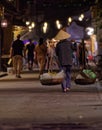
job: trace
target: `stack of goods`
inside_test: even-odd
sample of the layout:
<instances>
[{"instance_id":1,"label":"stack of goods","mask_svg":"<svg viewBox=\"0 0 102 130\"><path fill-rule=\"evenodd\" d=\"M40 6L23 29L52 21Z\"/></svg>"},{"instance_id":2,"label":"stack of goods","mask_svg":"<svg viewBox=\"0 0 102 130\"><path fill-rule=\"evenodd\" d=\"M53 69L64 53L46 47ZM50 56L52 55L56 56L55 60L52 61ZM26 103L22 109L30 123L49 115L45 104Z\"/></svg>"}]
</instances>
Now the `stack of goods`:
<instances>
[{"instance_id":1,"label":"stack of goods","mask_svg":"<svg viewBox=\"0 0 102 130\"><path fill-rule=\"evenodd\" d=\"M75 83L77 84L84 85L91 84L95 83L97 76L96 75L92 70L88 69L84 69L76 76Z\"/></svg>"}]
</instances>

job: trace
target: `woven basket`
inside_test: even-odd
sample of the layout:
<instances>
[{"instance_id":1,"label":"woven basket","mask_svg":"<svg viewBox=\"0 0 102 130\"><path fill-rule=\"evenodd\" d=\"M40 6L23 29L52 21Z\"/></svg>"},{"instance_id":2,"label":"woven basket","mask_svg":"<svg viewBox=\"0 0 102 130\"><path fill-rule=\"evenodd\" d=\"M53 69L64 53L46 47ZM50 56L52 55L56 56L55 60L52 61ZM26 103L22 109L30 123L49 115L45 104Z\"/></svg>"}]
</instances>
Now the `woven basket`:
<instances>
[{"instance_id":1,"label":"woven basket","mask_svg":"<svg viewBox=\"0 0 102 130\"><path fill-rule=\"evenodd\" d=\"M57 85L62 83L63 79L62 78L60 79L46 79L40 80L40 81L42 85Z\"/></svg>"},{"instance_id":2,"label":"woven basket","mask_svg":"<svg viewBox=\"0 0 102 130\"><path fill-rule=\"evenodd\" d=\"M75 79L75 83L78 84L82 85L86 85L95 83L95 79L91 79L85 78L87 79Z\"/></svg>"}]
</instances>

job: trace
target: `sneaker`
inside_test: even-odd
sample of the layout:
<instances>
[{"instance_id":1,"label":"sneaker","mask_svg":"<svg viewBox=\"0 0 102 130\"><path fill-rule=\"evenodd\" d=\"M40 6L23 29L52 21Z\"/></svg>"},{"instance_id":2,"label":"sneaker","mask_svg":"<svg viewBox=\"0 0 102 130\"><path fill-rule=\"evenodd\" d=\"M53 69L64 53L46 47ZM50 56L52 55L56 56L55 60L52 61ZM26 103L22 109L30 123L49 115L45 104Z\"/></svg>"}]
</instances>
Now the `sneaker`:
<instances>
[{"instance_id":1,"label":"sneaker","mask_svg":"<svg viewBox=\"0 0 102 130\"><path fill-rule=\"evenodd\" d=\"M67 89L63 89L63 92L67 92Z\"/></svg>"},{"instance_id":2,"label":"sneaker","mask_svg":"<svg viewBox=\"0 0 102 130\"><path fill-rule=\"evenodd\" d=\"M66 90L69 91L70 91L70 88L67 87Z\"/></svg>"}]
</instances>

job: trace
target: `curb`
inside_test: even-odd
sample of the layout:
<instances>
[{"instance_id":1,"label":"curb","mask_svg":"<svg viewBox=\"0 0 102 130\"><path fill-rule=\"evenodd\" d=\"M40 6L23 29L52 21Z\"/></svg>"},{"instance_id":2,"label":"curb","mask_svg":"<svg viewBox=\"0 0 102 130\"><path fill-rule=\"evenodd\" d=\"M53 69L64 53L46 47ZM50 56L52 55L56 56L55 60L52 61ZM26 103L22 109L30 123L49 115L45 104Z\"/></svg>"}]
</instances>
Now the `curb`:
<instances>
[{"instance_id":1,"label":"curb","mask_svg":"<svg viewBox=\"0 0 102 130\"><path fill-rule=\"evenodd\" d=\"M1 73L0 76L0 78L8 75L8 73Z\"/></svg>"}]
</instances>

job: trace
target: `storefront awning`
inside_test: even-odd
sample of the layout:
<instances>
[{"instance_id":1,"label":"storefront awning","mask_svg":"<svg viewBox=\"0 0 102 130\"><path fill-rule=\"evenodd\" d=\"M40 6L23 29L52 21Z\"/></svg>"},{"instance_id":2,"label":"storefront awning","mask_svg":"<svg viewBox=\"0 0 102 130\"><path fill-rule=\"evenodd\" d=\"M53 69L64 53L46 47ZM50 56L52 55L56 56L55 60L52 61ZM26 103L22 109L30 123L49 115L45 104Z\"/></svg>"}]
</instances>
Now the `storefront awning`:
<instances>
[{"instance_id":1,"label":"storefront awning","mask_svg":"<svg viewBox=\"0 0 102 130\"><path fill-rule=\"evenodd\" d=\"M84 27L80 27L80 26L75 23L77 22L72 22L72 24L68 27L66 28L68 29L66 29L69 34L71 35L70 39L79 40L83 38L84 38Z\"/></svg>"}]
</instances>

